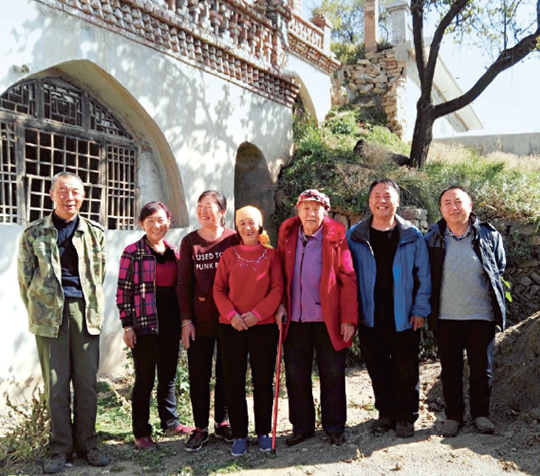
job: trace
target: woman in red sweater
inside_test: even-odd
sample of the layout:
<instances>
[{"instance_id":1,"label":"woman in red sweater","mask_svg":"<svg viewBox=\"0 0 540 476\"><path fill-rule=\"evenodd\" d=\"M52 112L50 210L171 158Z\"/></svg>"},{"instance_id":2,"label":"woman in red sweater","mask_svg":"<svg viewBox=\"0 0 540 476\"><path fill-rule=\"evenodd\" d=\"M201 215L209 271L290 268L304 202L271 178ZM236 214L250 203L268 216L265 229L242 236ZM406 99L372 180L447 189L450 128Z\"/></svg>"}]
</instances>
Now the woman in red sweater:
<instances>
[{"instance_id":1,"label":"woman in red sweater","mask_svg":"<svg viewBox=\"0 0 540 476\"><path fill-rule=\"evenodd\" d=\"M283 281L280 262L275 250L270 247L267 235L263 231L261 213L256 207L247 206L236 211L236 224L242 243L226 250L221 258L214 285L214 298L220 314L219 338L221 344L227 403L234 440L231 452L235 456L243 455L247 450L248 416L245 387L248 355L253 377L255 426L260 451L271 451L271 439L268 435L271 429L274 368L277 348L278 330L274 317L283 293Z\"/></svg>"},{"instance_id":2,"label":"woman in red sweater","mask_svg":"<svg viewBox=\"0 0 540 476\"><path fill-rule=\"evenodd\" d=\"M196 427L185 446L186 451L193 452L199 451L209 439L210 388L214 351L217 353L215 368L216 379L214 394L214 433L217 438L222 438L229 442L233 441L232 433L228 421L225 397L225 388L221 360L221 352L218 340L218 312L212 294L214 281L219 260L223 252L230 246L239 242L234 230L225 228L225 216L227 204L225 197L218 191L209 190L201 193L197 203L197 215L201 228L185 236L181 242L177 291L182 323L182 343L187 350L192 408Z\"/></svg>"}]
</instances>

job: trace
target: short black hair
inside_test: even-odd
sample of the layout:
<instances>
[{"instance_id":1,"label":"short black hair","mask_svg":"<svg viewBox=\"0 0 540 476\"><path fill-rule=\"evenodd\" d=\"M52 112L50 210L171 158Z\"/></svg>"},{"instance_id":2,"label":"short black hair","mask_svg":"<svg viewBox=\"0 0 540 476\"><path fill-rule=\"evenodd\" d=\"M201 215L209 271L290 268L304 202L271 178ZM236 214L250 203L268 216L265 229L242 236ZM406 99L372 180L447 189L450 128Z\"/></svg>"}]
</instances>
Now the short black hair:
<instances>
[{"instance_id":1,"label":"short black hair","mask_svg":"<svg viewBox=\"0 0 540 476\"><path fill-rule=\"evenodd\" d=\"M152 215L160 210L160 209L164 211L167 217L171 222L173 221L172 214L168 207L164 204L158 201L151 201L143 206L139 215L139 222L142 223L148 216Z\"/></svg>"},{"instance_id":2,"label":"short black hair","mask_svg":"<svg viewBox=\"0 0 540 476\"><path fill-rule=\"evenodd\" d=\"M396 190L398 194L399 197L400 195L400 189L396 182L388 178L380 178L382 179L377 179L370 184L369 189L368 197L370 197L373 189L379 184L384 184Z\"/></svg>"},{"instance_id":3,"label":"short black hair","mask_svg":"<svg viewBox=\"0 0 540 476\"><path fill-rule=\"evenodd\" d=\"M451 185L443 190L440 194L439 199L439 204L441 204L442 196L447 192L451 190L460 190L466 194L472 202L473 200L471 195L469 191L463 187L458 185Z\"/></svg>"}]
</instances>

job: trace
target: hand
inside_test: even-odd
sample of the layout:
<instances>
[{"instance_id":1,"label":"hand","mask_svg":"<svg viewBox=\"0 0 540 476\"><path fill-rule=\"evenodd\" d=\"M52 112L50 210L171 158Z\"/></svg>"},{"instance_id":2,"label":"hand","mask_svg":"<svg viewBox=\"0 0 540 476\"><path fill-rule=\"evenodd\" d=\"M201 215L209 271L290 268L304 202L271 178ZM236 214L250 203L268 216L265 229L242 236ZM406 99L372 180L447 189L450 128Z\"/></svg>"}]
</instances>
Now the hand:
<instances>
[{"instance_id":1,"label":"hand","mask_svg":"<svg viewBox=\"0 0 540 476\"><path fill-rule=\"evenodd\" d=\"M281 329L282 324L286 318L287 317L287 313L286 308L283 304L280 304L275 314L275 317L276 323L279 329Z\"/></svg>"},{"instance_id":2,"label":"hand","mask_svg":"<svg viewBox=\"0 0 540 476\"><path fill-rule=\"evenodd\" d=\"M354 333L354 325L351 323L341 323L341 334L344 341L347 342L353 337Z\"/></svg>"},{"instance_id":3,"label":"hand","mask_svg":"<svg viewBox=\"0 0 540 476\"><path fill-rule=\"evenodd\" d=\"M422 328L425 324L426 319L422 317L416 316L411 316L410 320L410 324L414 326L413 327L414 331L415 331Z\"/></svg>"},{"instance_id":4,"label":"hand","mask_svg":"<svg viewBox=\"0 0 540 476\"><path fill-rule=\"evenodd\" d=\"M190 322L182 326L182 335L181 337L184 348L188 349L190 346L190 340L191 340L195 341L196 333L195 328L192 322Z\"/></svg>"},{"instance_id":5,"label":"hand","mask_svg":"<svg viewBox=\"0 0 540 476\"><path fill-rule=\"evenodd\" d=\"M135 330L131 329L128 331L123 332L123 339L125 344L130 348L134 348L136 344L136 335Z\"/></svg>"},{"instance_id":6,"label":"hand","mask_svg":"<svg viewBox=\"0 0 540 476\"><path fill-rule=\"evenodd\" d=\"M230 322L233 328L239 331L247 330L249 328L248 327L240 315L237 313L231 318Z\"/></svg>"},{"instance_id":7,"label":"hand","mask_svg":"<svg viewBox=\"0 0 540 476\"><path fill-rule=\"evenodd\" d=\"M251 311L243 314L241 317L248 328L253 326L257 324L259 320L256 315L251 312Z\"/></svg>"}]
</instances>

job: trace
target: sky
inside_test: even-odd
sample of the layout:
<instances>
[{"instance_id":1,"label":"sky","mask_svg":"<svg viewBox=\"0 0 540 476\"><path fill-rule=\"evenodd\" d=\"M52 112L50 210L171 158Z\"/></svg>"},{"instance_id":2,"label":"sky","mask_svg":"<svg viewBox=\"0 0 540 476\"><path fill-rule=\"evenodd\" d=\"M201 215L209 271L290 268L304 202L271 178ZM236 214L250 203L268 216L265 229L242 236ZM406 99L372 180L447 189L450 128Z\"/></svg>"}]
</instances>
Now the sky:
<instances>
[{"instance_id":1,"label":"sky","mask_svg":"<svg viewBox=\"0 0 540 476\"><path fill-rule=\"evenodd\" d=\"M484 126L483 130L471 131L473 135L482 134L515 133L526 132L540 132L540 90L538 86L540 77L540 53L533 53L522 62L501 73L471 105ZM448 42L442 46L441 55L449 70L455 77L461 89L465 92L478 80L490 63L490 59L483 50L471 48L469 44L461 47L452 42ZM318 0L304 0L302 5L304 18L309 18L309 13Z\"/></svg>"}]
</instances>

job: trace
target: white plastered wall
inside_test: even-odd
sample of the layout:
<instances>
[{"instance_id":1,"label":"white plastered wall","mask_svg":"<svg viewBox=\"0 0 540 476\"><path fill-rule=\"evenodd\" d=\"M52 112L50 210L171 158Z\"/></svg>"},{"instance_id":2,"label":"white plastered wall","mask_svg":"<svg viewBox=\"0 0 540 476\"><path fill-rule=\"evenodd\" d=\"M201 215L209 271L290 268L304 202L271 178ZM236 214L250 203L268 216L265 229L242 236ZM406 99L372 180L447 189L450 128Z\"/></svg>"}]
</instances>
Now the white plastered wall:
<instances>
[{"instance_id":1,"label":"white plastered wall","mask_svg":"<svg viewBox=\"0 0 540 476\"><path fill-rule=\"evenodd\" d=\"M169 231L168 238L172 243L179 244L181 237L198 226L195 210L197 196L206 189L219 189L229 200L228 224L232 225L232 212L234 208L234 164L238 146L247 140L257 146L266 158L271 176L275 181L281 165L289 156L292 143L292 118L290 109L222 79L186 64L177 59L61 11L31 0L0 0L0 93L22 79L51 72L71 77L107 106L128 129L151 147L154 162L145 161L146 151L141 156L139 184L143 202L159 197L169 203L181 228ZM0 315L0 394L7 392L19 399L27 399L41 380L33 336L27 330L27 316L19 296L16 278L16 256L21 227L16 225L0 225L0 237L3 246L0 255L0 299L3 311ZM140 237L142 232L107 231L106 315L102 343L101 372L109 374L122 369L123 344L114 301L115 297L118 259L123 248ZM0 397L0 410L6 400Z\"/></svg>"}]
</instances>

